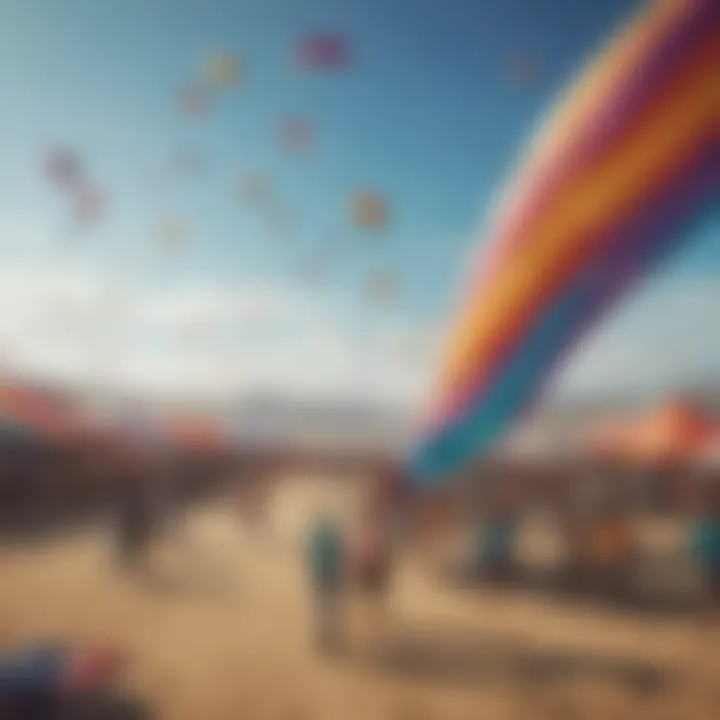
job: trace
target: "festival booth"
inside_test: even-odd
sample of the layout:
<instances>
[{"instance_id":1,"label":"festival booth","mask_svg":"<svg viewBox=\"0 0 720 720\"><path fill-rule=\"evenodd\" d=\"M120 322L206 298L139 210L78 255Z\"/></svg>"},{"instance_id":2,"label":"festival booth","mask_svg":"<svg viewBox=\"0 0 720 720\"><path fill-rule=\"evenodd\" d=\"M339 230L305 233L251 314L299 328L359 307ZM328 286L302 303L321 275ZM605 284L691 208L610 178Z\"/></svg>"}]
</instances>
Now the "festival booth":
<instances>
[{"instance_id":1,"label":"festival booth","mask_svg":"<svg viewBox=\"0 0 720 720\"><path fill-rule=\"evenodd\" d=\"M4 377L0 387L0 413L4 430L0 442L2 457L1 505L8 517L23 517L28 514L43 516L60 512L65 508L80 509L98 489L89 459L100 434L85 419L71 400L60 394L42 387L17 383Z\"/></svg>"},{"instance_id":2,"label":"festival booth","mask_svg":"<svg viewBox=\"0 0 720 720\"><path fill-rule=\"evenodd\" d=\"M714 473L720 473L720 427L714 426L709 429L706 439L700 450L698 459L701 466L709 472Z\"/></svg>"},{"instance_id":3,"label":"festival booth","mask_svg":"<svg viewBox=\"0 0 720 720\"><path fill-rule=\"evenodd\" d=\"M166 440L171 457L173 482L177 491L184 496L204 495L216 488L223 475L232 467L234 461L233 444L227 431L213 418L196 412L170 412L161 421L161 430Z\"/></svg>"},{"instance_id":4,"label":"festival booth","mask_svg":"<svg viewBox=\"0 0 720 720\"><path fill-rule=\"evenodd\" d=\"M677 506L685 496L689 480L698 469L701 454L710 434L710 425L702 413L690 402L683 400L674 400L658 406L634 419L605 424L596 428L589 438L588 450L601 466L615 477L624 479L638 490L640 502L659 510L666 510Z\"/></svg>"},{"instance_id":5,"label":"festival booth","mask_svg":"<svg viewBox=\"0 0 720 720\"><path fill-rule=\"evenodd\" d=\"M173 494L210 492L215 479L231 457L232 443L218 423L198 413L153 413L146 407L86 406L79 400L54 390L3 377L0 381L0 519L5 526L12 520L46 522L56 517L84 516L95 513L112 499L119 483L126 482L135 465L147 476L146 482L153 483L160 472L164 483L173 486Z\"/></svg>"}]
</instances>

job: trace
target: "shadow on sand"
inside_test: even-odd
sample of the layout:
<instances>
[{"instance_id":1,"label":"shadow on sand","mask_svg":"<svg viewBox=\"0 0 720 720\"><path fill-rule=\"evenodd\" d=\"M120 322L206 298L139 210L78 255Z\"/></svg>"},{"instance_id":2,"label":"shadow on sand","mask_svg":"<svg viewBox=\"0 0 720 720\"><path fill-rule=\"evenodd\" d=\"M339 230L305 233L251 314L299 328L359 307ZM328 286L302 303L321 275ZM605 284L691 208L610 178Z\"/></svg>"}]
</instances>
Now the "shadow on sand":
<instances>
[{"instance_id":1,"label":"shadow on sand","mask_svg":"<svg viewBox=\"0 0 720 720\"><path fill-rule=\"evenodd\" d=\"M450 631L446 628L423 626L387 640L382 647L368 653L360 653L352 658L372 670L404 676L415 680L472 686L494 684L504 680L526 687L543 684L579 681L597 682L616 686L638 695L656 695L667 691L678 678L676 672L635 658L597 654L576 649L544 648L510 636L471 632Z\"/></svg>"},{"instance_id":2,"label":"shadow on sand","mask_svg":"<svg viewBox=\"0 0 720 720\"><path fill-rule=\"evenodd\" d=\"M570 601L580 601L606 610L624 613L637 613L659 617L681 616L696 612L701 602L696 589L679 582L667 582L650 587L632 583L624 589L605 590L584 582L571 581L560 572L533 572L520 567L511 578L500 581L468 573L465 567L452 566L440 569L440 581L465 591L483 593L495 588L507 591L530 592ZM671 578L684 577L684 566L673 558L651 558L654 572ZM650 557L645 563L650 564Z\"/></svg>"},{"instance_id":3,"label":"shadow on sand","mask_svg":"<svg viewBox=\"0 0 720 720\"><path fill-rule=\"evenodd\" d=\"M48 720L151 720L157 716L149 708L137 701L107 693L103 693L76 701L68 706L61 709L56 716L51 714L42 717Z\"/></svg>"},{"instance_id":4,"label":"shadow on sand","mask_svg":"<svg viewBox=\"0 0 720 720\"><path fill-rule=\"evenodd\" d=\"M230 597L237 594L239 585L235 578L229 575L209 570L200 570L196 568L191 570L171 570L160 568L146 567L136 573L135 577L148 589L159 594L190 596L218 596Z\"/></svg>"},{"instance_id":5,"label":"shadow on sand","mask_svg":"<svg viewBox=\"0 0 720 720\"><path fill-rule=\"evenodd\" d=\"M125 568L131 577L152 592L169 595L231 597L236 595L240 587L239 578L235 567L218 561L213 554L211 549L205 548L187 539L175 547L176 553L173 563L165 561L161 558L147 557L135 566Z\"/></svg>"}]
</instances>

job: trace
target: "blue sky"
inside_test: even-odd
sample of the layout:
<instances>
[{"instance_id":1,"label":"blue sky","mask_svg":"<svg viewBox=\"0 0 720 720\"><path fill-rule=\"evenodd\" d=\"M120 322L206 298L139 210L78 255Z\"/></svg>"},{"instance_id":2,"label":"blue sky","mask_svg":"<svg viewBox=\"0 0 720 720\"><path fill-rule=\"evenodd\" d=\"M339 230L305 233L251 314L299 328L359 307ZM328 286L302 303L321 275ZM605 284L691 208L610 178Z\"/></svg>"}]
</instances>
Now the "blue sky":
<instances>
[{"instance_id":1,"label":"blue sky","mask_svg":"<svg viewBox=\"0 0 720 720\"><path fill-rule=\"evenodd\" d=\"M5 277L17 278L4 302L20 306L22 292L58 275L54 298L85 282L100 292L108 284L123 296L124 319L100 321L104 340L71 317L66 337L51 345L46 332L53 301L44 295L30 314L43 351L29 348L34 332L17 321L0 332L6 358L58 376L86 377L114 349L122 347L125 369L112 371L156 386L182 350L162 338L178 329L141 328L145 308L175 304L173 323L181 312L203 314L214 338L205 337L207 355L227 368L227 378L238 384L300 382L304 346L310 364L337 353L331 392L364 391L382 375L382 393L408 374L382 353L391 336L434 333L451 309L465 260L481 238L482 222L537 122L565 82L639 4L630 0L165 0L0 0L0 143L0 239ZM98 226L78 235L69 224L67 204L42 175L43 152L56 145L76 151L91 177L109 196L109 211ZM649 326L656 295L713 287L720 260L716 223L704 225L671 269L635 302L632 324ZM206 119L192 121L177 111L177 90L201 77L203 57L217 50L233 52L242 61L244 83L221 93ZM356 64L344 72L316 75L298 73L291 60L299 39L325 28L346 35L356 54ZM253 169L267 174L294 221L289 237L277 238L255 210L236 202L237 178ZM230 301L244 312L271 297L283 319L282 344L237 330L234 316L220 322L217 310ZM347 211L349 194L364 187L383 194L391 209L391 222L377 237L354 228ZM289 114L305 117L315 130L316 149L302 157L291 156L277 143L277 122ZM391 268L401 285L397 300L381 308L368 302L362 290L365 277L376 268ZM171 256L158 250L156 227L167 217L179 218L192 239L185 253ZM164 172L172 158L187 149L203 154L209 166L201 178L177 178ZM328 280L308 286L299 269L329 246L335 257ZM181 389L209 374L207 357L176 372L175 383ZM509 69L518 57L531 58L537 77L526 87L514 82ZM425 383L431 364L429 350L407 391L415 395ZM70 313L85 312L98 302L89 290ZM295 327L284 322L302 306L307 309ZM605 354L622 341L610 334ZM695 363L707 363L709 350L701 349ZM255 372L275 365L277 374Z\"/></svg>"}]
</instances>

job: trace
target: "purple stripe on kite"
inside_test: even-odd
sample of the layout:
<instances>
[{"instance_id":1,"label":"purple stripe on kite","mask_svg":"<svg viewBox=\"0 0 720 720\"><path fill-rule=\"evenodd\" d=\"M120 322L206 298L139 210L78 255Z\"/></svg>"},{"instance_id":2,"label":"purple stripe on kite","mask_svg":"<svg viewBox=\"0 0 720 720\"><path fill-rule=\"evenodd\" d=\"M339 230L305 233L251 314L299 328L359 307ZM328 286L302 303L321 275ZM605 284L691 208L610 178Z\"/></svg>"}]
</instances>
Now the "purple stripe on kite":
<instances>
[{"instance_id":1,"label":"purple stripe on kite","mask_svg":"<svg viewBox=\"0 0 720 720\"><path fill-rule=\"evenodd\" d=\"M588 267L559 302L547 310L527 332L521 352L515 354L504 373L483 396L482 401L474 403L450 425L415 449L408 466L415 483L430 486L460 467L495 440L507 423L521 415L527 408L529 400L536 398L550 374L582 332L622 295L634 279L666 256L681 243L689 226L703 217L702 210L707 207L714 209L715 196L711 190L720 190L717 160L708 155L696 165L693 180L704 186L704 192L689 193L684 198L688 202L677 202L670 207L664 206L662 216L646 216L647 223L639 223L636 235L628 237L634 251L624 256L623 272L619 275L612 256L607 256L600 265Z\"/></svg>"},{"instance_id":2,"label":"purple stripe on kite","mask_svg":"<svg viewBox=\"0 0 720 720\"><path fill-rule=\"evenodd\" d=\"M613 138L629 124L658 85L664 83L674 67L680 63L704 37L716 32L720 18L720 0L698 0L692 11L683 16L651 47L641 63L627 70L627 75L620 80L605 103L574 137L568 139L567 145L555 155L552 164L544 169L545 175L540 185L537 180L530 181L538 170L534 170L529 177L530 187L521 191L512 204L513 214L526 216L537 211L539 205L555 192L564 179L579 167L602 155ZM514 242L504 248L498 248L501 256L506 255L520 243ZM497 258L491 250L490 261L495 262ZM478 290L471 285L470 298ZM488 257L486 251L480 254L481 260Z\"/></svg>"},{"instance_id":3,"label":"purple stripe on kite","mask_svg":"<svg viewBox=\"0 0 720 720\"><path fill-rule=\"evenodd\" d=\"M704 180L699 179L696 169L699 163L708 166L708 173L713 166L717 177L717 159L713 147L685 171L677 176L659 192L636 209L634 213L626 219L622 225L614 227L605 240L598 243L604 248L596 262L601 262L606 253L622 252L622 248L631 248L632 239L638 232L637 228L648 218L663 217L676 204L683 202L682 198L692 198L698 193L707 191ZM461 413L470 405L476 402L483 386L490 387L503 372L504 365L511 360L523 338L521 334L499 354L493 367L484 383L482 378L469 382L465 389L460 391L452 403L450 411L446 413L446 418L432 426L430 435L454 416ZM545 310L561 297L571 281L550 290L550 294L543 303Z\"/></svg>"},{"instance_id":4,"label":"purple stripe on kite","mask_svg":"<svg viewBox=\"0 0 720 720\"><path fill-rule=\"evenodd\" d=\"M720 157L715 148L705 155L701 157L685 178L685 183L680 177L668 191L665 198L656 198L654 203L636 221L634 227L628 227L613 245L602 263L598 274L596 292L589 302L585 319L574 328L557 360L560 364L572 351L587 330L601 320L606 311L620 300L629 290L637 277L648 272L680 243L681 233L665 234L667 228L679 225L692 209L698 198L704 198L720 191Z\"/></svg>"},{"instance_id":5,"label":"purple stripe on kite","mask_svg":"<svg viewBox=\"0 0 720 720\"><path fill-rule=\"evenodd\" d=\"M599 112L591 118L578 144L573 143L569 150L573 155L587 152L586 158L602 154L609 139L620 131L634 116L657 86L666 82L673 69L684 60L696 45L706 37L717 31L720 4L713 0L696 2L693 12L682 17L637 65L627 70L627 75L618 84Z\"/></svg>"},{"instance_id":6,"label":"purple stripe on kite","mask_svg":"<svg viewBox=\"0 0 720 720\"><path fill-rule=\"evenodd\" d=\"M525 216L536 211L539 203L544 201L573 169L604 152L607 145L653 90L682 59L691 47L702 39L705 34L716 32L720 18L720 0L696 0L692 10L682 16L650 50L643 63L628 71L628 75L616 88L606 104L587 124L574 142L568 143L563 154L557 155L541 185L534 183L529 191L521 191L514 202L515 213ZM481 251L479 261L494 264L500 258L509 256L513 249L519 250L521 243L502 243L488 255L487 248ZM486 277L486 269L481 265L474 273L465 295L465 304L477 302L477 297ZM420 429L421 435L442 425L443 420L441 416L431 418L426 430Z\"/></svg>"},{"instance_id":7,"label":"purple stripe on kite","mask_svg":"<svg viewBox=\"0 0 720 720\"><path fill-rule=\"evenodd\" d=\"M719 186L719 169L717 148L712 148L700 157L695 164L665 187L664 191L646 203L626 223L624 228L613 233L614 237L608 240L606 254L601 257L595 267L587 266L578 283L591 283L592 290L585 319L577 324L568 341L568 348L561 353L561 358L567 354L590 324L598 320L619 294L628 288L637 275L662 254L664 243L658 241L668 224L675 223L681 219L695 198L704 196ZM456 404L453 412L439 428L442 434L451 429L470 408L480 403L502 376L513 357L522 352L523 334L513 346L509 347L498 362L488 382L469 386L461 401ZM547 301L544 312L535 317L534 326L542 321L543 314L548 312L567 296L577 296L578 287L576 283L559 290L554 301Z\"/></svg>"}]
</instances>

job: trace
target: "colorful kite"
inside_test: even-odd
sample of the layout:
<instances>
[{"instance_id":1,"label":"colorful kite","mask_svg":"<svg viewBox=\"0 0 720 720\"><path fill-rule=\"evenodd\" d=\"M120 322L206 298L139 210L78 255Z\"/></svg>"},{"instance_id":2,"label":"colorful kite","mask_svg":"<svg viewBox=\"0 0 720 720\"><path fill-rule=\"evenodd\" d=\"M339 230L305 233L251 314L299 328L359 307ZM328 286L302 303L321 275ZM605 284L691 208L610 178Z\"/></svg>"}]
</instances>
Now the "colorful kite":
<instances>
[{"instance_id":1,"label":"colorful kite","mask_svg":"<svg viewBox=\"0 0 720 720\"><path fill-rule=\"evenodd\" d=\"M204 73L207 81L211 86L222 87L227 87L236 85L240 83L242 79L242 72L240 64L236 57L232 54L228 52L216 52L211 54L205 59L204 68Z\"/></svg>"},{"instance_id":2,"label":"colorful kite","mask_svg":"<svg viewBox=\"0 0 720 720\"><path fill-rule=\"evenodd\" d=\"M372 193L359 193L351 199L351 211L354 222L358 227L367 230L378 230L382 228L387 224L388 218L388 209L386 201L379 195Z\"/></svg>"},{"instance_id":3,"label":"colorful kite","mask_svg":"<svg viewBox=\"0 0 720 720\"><path fill-rule=\"evenodd\" d=\"M97 187L93 185L84 185L78 189L73 198L73 213L74 217L79 224L86 226L96 223L104 216L107 206L107 199L104 193Z\"/></svg>"},{"instance_id":4,"label":"colorful kite","mask_svg":"<svg viewBox=\"0 0 720 720\"><path fill-rule=\"evenodd\" d=\"M83 176L82 165L78 157L71 151L64 149L57 149L50 152L45 159L45 172L48 180L61 190L67 190L76 188L81 181Z\"/></svg>"},{"instance_id":5,"label":"colorful kite","mask_svg":"<svg viewBox=\"0 0 720 720\"><path fill-rule=\"evenodd\" d=\"M281 145L286 149L295 153L309 150L314 143L314 137L312 129L310 125L304 118L296 116L288 116L281 120L279 128L279 137Z\"/></svg>"},{"instance_id":6,"label":"colorful kite","mask_svg":"<svg viewBox=\"0 0 720 720\"><path fill-rule=\"evenodd\" d=\"M347 40L339 34L328 32L319 32L305 39L300 45L298 52L298 63L304 69L315 71L323 71L341 69L350 66L353 61L353 53Z\"/></svg>"},{"instance_id":7,"label":"colorful kite","mask_svg":"<svg viewBox=\"0 0 720 720\"><path fill-rule=\"evenodd\" d=\"M211 94L208 89L201 85L188 85L179 92L177 100L179 108L183 115L193 119L197 119L206 116L209 112L212 100Z\"/></svg>"},{"instance_id":8,"label":"colorful kite","mask_svg":"<svg viewBox=\"0 0 720 720\"><path fill-rule=\"evenodd\" d=\"M447 356L426 421L409 466L414 482L431 487L458 471L496 440L536 397L550 373L588 327L647 271L687 238L689 229L718 201L720 170L718 131L720 124L720 5L714 0L668 0L652 4L578 81L531 147L523 170L510 189L488 233L488 252L471 283L451 336Z\"/></svg>"},{"instance_id":9,"label":"colorful kite","mask_svg":"<svg viewBox=\"0 0 720 720\"><path fill-rule=\"evenodd\" d=\"M538 62L529 53L518 53L510 59L508 70L510 81L516 86L523 88L531 87L537 80L539 72Z\"/></svg>"},{"instance_id":10,"label":"colorful kite","mask_svg":"<svg viewBox=\"0 0 720 720\"><path fill-rule=\"evenodd\" d=\"M238 196L241 201L253 204L260 203L264 203L270 200L273 195L273 189L271 179L264 174L258 171L252 171L240 177L238 181Z\"/></svg>"}]
</instances>

